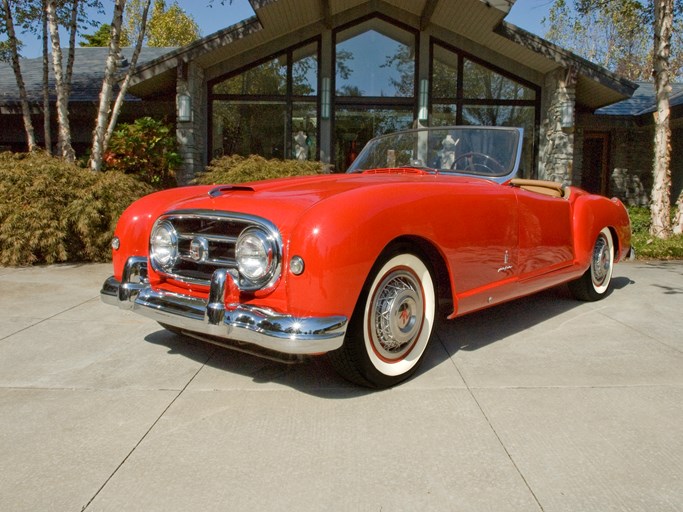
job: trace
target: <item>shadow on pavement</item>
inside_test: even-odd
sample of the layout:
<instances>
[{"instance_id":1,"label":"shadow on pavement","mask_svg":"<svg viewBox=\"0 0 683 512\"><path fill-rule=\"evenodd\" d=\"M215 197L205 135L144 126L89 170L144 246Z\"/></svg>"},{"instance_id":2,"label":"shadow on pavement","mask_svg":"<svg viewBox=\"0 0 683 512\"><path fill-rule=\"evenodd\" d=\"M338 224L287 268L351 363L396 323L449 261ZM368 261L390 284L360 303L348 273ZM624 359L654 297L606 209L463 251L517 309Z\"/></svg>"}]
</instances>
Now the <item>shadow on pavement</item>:
<instances>
[{"instance_id":1,"label":"shadow on pavement","mask_svg":"<svg viewBox=\"0 0 683 512\"><path fill-rule=\"evenodd\" d=\"M359 387L344 380L336 373L325 357L310 357L299 363L289 364L272 361L218 346L186 336L175 334L161 328L145 338L149 343L165 346L171 354L178 354L218 370L250 378L254 383L261 384L273 383L286 386L322 398L339 399L360 397L376 391ZM422 365L416 375L427 373L460 350L473 351L505 338L515 335L540 323L561 315L583 304L574 299L565 285L554 288L448 321L444 320L439 321L435 338L441 339L443 347L433 338ZM614 277L612 290L617 291L635 283L626 277Z\"/></svg>"}]
</instances>

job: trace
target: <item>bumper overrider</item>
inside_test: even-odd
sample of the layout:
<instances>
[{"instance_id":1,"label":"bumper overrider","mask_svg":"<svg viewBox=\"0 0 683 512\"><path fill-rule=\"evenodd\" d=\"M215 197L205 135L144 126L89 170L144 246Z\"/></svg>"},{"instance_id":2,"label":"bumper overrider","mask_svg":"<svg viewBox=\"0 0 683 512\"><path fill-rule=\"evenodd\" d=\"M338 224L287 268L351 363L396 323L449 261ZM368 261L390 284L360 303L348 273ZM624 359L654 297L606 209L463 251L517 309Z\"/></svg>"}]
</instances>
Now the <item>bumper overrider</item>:
<instances>
[{"instance_id":1,"label":"bumper overrider","mask_svg":"<svg viewBox=\"0 0 683 512\"><path fill-rule=\"evenodd\" d=\"M100 294L103 302L133 311L161 323L189 333L247 343L269 350L285 354L299 355L325 353L336 349L342 345L347 325L347 318L343 316L315 317L298 318L268 309L241 304L224 304L227 281L232 278L226 270L216 270L212 277L208 300L161 290L154 290L147 282L147 258L132 257L127 260L120 283L112 276L105 281Z\"/></svg>"}]
</instances>

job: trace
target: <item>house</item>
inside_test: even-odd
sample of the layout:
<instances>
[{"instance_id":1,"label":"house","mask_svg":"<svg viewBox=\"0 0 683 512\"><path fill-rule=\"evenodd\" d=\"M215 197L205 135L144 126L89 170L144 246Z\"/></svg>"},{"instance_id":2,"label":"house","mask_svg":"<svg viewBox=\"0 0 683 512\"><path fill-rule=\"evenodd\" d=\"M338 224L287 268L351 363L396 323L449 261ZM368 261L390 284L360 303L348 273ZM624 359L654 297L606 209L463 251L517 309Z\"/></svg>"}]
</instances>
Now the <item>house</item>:
<instances>
[{"instance_id":1,"label":"house","mask_svg":"<svg viewBox=\"0 0 683 512\"><path fill-rule=\"evenodd\" d=\"M250 0L256 15L179 49L145 49L130 88L131 97L121 120L148 114L175 122L183 160L179 183L188 183L213 157L233 153L282 158L320 159L336 171L343 172L368 139L385 132L420 125L474 124L519 126L525 128L522 175L578 185L603 193L620 192L620 180L611 178L615 167L627 175L634 172L645 185L646 165L635 166L621 153L629 148L628 137L646 137L648 113L619 109L647 90L505 21L514 1L500 0ZM95 88L73 98L71 110L77 151L87 148L100 82L89 74L99 58L102 75L105 49L78 48L76 73ZM3 68L0 75L0 145L19 150L23 135L20 118L12 104L13 76ZM40 117L40 96L33 89L37 121Z\"/></svg>"}]
</instances>

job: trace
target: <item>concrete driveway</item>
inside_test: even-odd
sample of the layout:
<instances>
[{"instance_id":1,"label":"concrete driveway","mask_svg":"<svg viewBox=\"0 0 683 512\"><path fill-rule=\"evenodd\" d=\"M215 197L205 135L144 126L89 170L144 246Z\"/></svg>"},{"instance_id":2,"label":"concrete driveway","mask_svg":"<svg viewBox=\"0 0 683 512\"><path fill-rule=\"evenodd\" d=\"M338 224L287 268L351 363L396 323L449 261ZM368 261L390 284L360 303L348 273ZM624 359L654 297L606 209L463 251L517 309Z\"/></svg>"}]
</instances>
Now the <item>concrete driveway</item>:
<instances>
[{"instance_id":1,"label":"concrete driveway","mask_svg":"<svg viewBox=\"0 0 683 512\"><path fill-rule=\"evenodd\" d=\"M683 511L683 263L630 263L617 265L614 293L604 301L591 304L574 302L562 287L442 325L420 374L400 387L374 393L342 382L323 359L295 366L284 366L176 336L141 317L100 303L98 289L110 272L109 265L80 265L0 270L0 511L298 511L343 510L376 511L412 510L467 511Z\"/></svg>"}]
</instances>

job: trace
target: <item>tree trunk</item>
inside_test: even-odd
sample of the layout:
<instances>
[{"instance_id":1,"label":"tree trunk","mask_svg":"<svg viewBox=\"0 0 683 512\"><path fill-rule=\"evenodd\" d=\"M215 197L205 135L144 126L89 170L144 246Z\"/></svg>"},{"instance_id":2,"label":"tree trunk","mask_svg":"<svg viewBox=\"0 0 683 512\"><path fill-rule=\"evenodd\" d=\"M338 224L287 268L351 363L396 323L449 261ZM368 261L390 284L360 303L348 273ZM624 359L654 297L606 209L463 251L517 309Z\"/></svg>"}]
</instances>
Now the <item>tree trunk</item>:
<instances>
[{"instance_id":1,"label":"tree trunk","mask_svg":"<svg viewBox=\"0 0 683 512\"><path fill-rule=\"evenodd\" d=\"M654 72L657 107L655 115L655 125L653 179L650 234L658 238L667 238L671 235L670 204L671 174L670 169L671 138L669 97L671 91L669 62L673 20L673 0L655 0L654 53Z\"/></svg>"},{"instance_id":2,"label":"tree trunk","mask_svg":"<svg viewBox=\"0 0 683 512\"><path fill-rule=\"evenodd\" d=\"M69 122L68 101L67 88L65 85L62 62L62 55L56 10L56 0L48 0L46 10L52 45L53 61L53 66L56 84L57 100L57 109L59 128L59 140L62 157L69 161L75 161L75 153L71 144L71 134Z\"/></svg>"},{"instance_id":3,"label":"tree trunk","mask_svg":"<svg viewBox=\"0 0 683 512\"><path fill-rule=\"evenodd\" d=\"M80 0L73 0L71 11L71 14L69 26L69 46L67 59L67 63L64 81L66 94L67 98L70 97L71 92L73 69L75 54L76 37L78 28L78 13Z\"/></svg>"},{"instance_id":4,"label":"tree trunk","mask_svg":"<svg viewBox=\"0 0 683 512\"><path fill-rule=\"evenodd\" d=\"M51 113L49 93L49 64L48 41L48 33L46 11L46 0L43 0L42 28L43 46L43 82L42 87L43 91L44 129L44 133L45 149L48 154L52 155L51 122Z\"/></svg>"},{"instance_id":5,"label":"tree trunk","mask_svg":"<svg viewBox=\"0 0 683 512\"><path fill-rule=\"evenodd\" d=\"M122 105L129 86L131 77L134 73L142 46L146 30L146 26L151 0L146 0L142 15L140 30L134 51L125 77L120 87L110 118L103 142L103 154L107 150L109 142L115 128Z\"/></svg>"},{"instance_id":6,"label":"tree trunk","mask_svg":"<svg viewBox=\"0 0 683 512\"><path fill-rule=\"evenodd\" d=\"M678 235L683 234L683 190L679 196L676 204L677 206L676 216L675 217L674 222L673 233Z\"/></svg>"},{"instance_id":7,"label":"tree trunk","mask_svg":"<svg viewBox=\"0 0 683 512\"><path fill-rule=\"evenodd\" d=\"M35 151L36 146L34 130L31 118L31 113L24 81L22 76L17 45L17 40L9 0L2 0L3 4L5 19L5 24L10 45L11 57L11 63L19 91L22 114L23 121L27 139L27 145L29 152Z\"/></svg>"},{"instance_id":8,"label":"tree trunk","mask_svg":"<svg viewBox=\"0 0 683 512\"><path fill-rule=\"evenodd\" d=\"M91 170L96 171L101 170L104 153L104 146L105 132L107 125L116 72L118 67L118 61L120 49L121 27L126 0L115 0L108 57L106 61L105 73L100 94L100 99L96 124L93 134L93 141L90 161L89 163Z\"/></svg>"}]
</instances>

